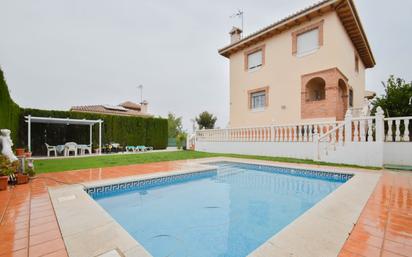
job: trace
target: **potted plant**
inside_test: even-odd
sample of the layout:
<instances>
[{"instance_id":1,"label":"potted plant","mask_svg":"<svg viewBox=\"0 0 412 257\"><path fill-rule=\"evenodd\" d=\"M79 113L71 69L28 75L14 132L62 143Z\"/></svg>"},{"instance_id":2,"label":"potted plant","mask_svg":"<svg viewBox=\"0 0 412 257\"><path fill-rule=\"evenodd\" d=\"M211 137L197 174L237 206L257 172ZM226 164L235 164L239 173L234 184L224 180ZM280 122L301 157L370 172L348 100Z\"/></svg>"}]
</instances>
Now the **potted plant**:
<instances>
[{"instance_id":1,"label":"potted plant","mask_svg":"<svg viewBox=\"0 0 412 257\"><path fill-rule=\"evenodd\" d=\"M19 173L17 174L16 175L17 184L19 185L22 184L27 184L29 181L29 176L28 174Z\"/></svg>"},{"instance_id":2,"label":"potted plant","mask_svg":"<svg viewBox=\"0 0 412 257\"><path fill-rule=\"evenodd\" d=\"M186 142L187 134L184 132L179 133L176 137L176 143L177 147L179 150L183 148L183 150L186 150Z\"/></svg>"},{"instance_id":3,"label":"potted plant","mask_svg":"<svg viewBox=\"0 0 412 257\"><path fill-rule=\"evenodd\" d=\"M17 184L25 184L29 182L29 177L33 177L35 174L33 167L30 164L29 166L27 161L25 161L25 164L24 173L17 173L16 176ZM20 170L19 165L20 167L20 163L17 163L15 167L17 169L15 170Z\"/></svg>"},{"instance_id":4,"label":"potted plant","mask_svg":"<svg viewBox=\"0 0 412 257\"><path fill-rule=\"evenodd\" d=\"M0 155L0 190L6 190L7 188L9 178L14 172L13 168L10 162L6 156Z\"/></svg>"},{"instance_id":5,"label":"potted plant","mask_svg":"<svg viewBox=\"0 0 412 257\"><path fill-rule=\"evenodd\" d=\"M25 156L25 149L23 148L16 148L16 156L21 157L21 156Z\"/></svg>"}]
</instances>

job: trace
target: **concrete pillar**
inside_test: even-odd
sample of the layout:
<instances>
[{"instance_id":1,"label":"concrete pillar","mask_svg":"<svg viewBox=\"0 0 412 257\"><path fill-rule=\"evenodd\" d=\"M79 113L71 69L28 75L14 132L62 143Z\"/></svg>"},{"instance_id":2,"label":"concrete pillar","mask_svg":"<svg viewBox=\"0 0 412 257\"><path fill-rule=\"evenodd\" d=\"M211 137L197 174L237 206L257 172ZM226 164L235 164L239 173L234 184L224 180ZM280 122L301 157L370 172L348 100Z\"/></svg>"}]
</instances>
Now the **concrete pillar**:
<instances>
[{"instance_id":1,"label":"concrete pillar","mask_svg":"<svg viewBox=\"0 0 412 257\"><path fill-rule=\"evenodd\" d=\"M352 113L350 109L349 108L346 112L345 117L345 121L344 119L345 125L345 143L350 143L352 140Z\"/></svg>"},{"instance_id":2,"label":"concrete pillar","mask_svg":"<svg viewBox=\"0 0 412 257\"><path fill-rule=\"evenodd\" d=\"M384 112L380 106L378 107L377 108L375 118L376 119L375 130L376 136L375 134L376 140L376 142L384 142Z\"/></svg>"}]
</instances>

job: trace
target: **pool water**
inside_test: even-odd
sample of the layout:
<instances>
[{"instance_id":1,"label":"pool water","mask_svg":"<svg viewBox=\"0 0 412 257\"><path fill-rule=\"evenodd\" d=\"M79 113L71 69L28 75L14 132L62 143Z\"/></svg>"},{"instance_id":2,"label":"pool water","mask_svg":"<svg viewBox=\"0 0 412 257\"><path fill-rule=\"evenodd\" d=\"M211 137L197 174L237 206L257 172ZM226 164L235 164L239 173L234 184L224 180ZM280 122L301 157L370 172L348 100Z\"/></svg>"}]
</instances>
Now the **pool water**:
<instances>
[{"instance_id":1,"label":"pool water","mask_svg":"<svg viewBox=\"0 0 412 257\"><path fill-rule=\"evenodd\" d=\"M117 190L102 194L91 194L96 201L120 224L155 257L173 256L180 257L237 257L246 256L275 234L345 182L348 178L325 176L313 173L303 174L274 167L222 162L213 164L219 169L192 176L188 179L182 179L165 183L152 183L148 186L138 186L124 190Z\"/></svg>"}]
</instances>

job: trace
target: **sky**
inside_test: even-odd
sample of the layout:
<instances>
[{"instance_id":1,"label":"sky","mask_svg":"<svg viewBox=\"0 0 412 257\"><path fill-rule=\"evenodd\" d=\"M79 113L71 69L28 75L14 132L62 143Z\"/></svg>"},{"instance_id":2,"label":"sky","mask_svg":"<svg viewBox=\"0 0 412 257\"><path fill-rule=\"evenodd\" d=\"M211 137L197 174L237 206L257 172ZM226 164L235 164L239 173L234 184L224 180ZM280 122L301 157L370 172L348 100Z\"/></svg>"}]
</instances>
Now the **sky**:
<instances>
[{"instance_id":1,"label":"sky","mask_svg":"<svg viewBox=\"0 0 412 257\"><path fill-rule=\"evenodd\" d=\"M183 117L184 129L191 130L191 119L205 110L217 115L217 127L226 127L229 119L229 61L216 52L230 42L228 33L233 25L240 26L240 19L228 18L239 9L244 10L244 24L245 36L315 2L311 0L228 0L196 0L152 0L148 1L128 0L0 0L0 65L5 74L11 95L20 106L33 108L66 110L75 105L109 104L115 105L127 100L140 102L139 85L143 85L143 98L149 102L149 112L164 117L170 112ZM355 0L364 27L377 63L376 67L366 71L366 88L382 94L384 89L381 84L391 73L408 81L412 80L412 0Z\"/></svg>"}]
</instances>

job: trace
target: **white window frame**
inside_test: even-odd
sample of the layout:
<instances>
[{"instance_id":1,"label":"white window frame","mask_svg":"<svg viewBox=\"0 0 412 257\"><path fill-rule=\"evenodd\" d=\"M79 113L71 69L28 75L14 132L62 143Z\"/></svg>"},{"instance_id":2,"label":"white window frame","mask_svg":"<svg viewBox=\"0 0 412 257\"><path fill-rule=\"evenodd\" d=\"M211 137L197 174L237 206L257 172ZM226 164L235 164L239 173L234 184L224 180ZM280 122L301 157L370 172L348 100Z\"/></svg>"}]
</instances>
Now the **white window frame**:
<instances>
[{"instance_id":1,"label":"white window frame","mask_svg":"<svg viewBox=\"0 0 412 257\"><path fill-rule=\"evenodd\" d=\"M247 67L248 71L254 71L261 68L263 65L263 51L264 50L260 49L256 51L248 54L247 57ZM252 57L257 55L260 54L260 63L257 64L253 66L251 66L251 62L252 64L250 57Z\"/></svg>"},{"instance_id":2,"label":"white window frame","mask_svg":"<svg viewBox=\"0 0 412 257\"><path fill-rule=\"evenodd\" d=\"M296 54L298 57L302 57L313 53L319 50L320 49L319 34L321 32L319 28L315 28L308 31L301 33L296 36ZM299 46L302 44L302 38L306 38L306 40L310 40L316 42L316 46L310 47L306 47L309 48L299 52L300 48Z\"/></svg>"},{"instance_id":3,"label":"white window frame","mask_svg":"<svg viewBox=\"0 0 412 257\"><path fill-rule=\"evenodd\" d=\"M255 111L259 111L264 110L267 104L266 102L267 100L267 92L264 90L260 91L258 91L256 92L250 93L250 98L251 110ZM256 106L256 104L257 103L260 105ZM255 99L260 99L256 101L255 100Z\"/></svg>"}]
</instances>

